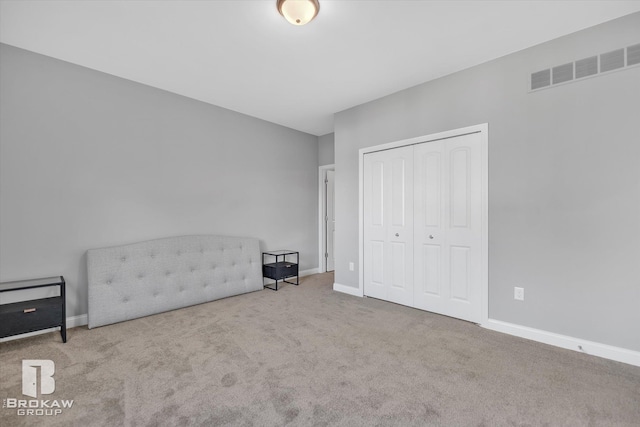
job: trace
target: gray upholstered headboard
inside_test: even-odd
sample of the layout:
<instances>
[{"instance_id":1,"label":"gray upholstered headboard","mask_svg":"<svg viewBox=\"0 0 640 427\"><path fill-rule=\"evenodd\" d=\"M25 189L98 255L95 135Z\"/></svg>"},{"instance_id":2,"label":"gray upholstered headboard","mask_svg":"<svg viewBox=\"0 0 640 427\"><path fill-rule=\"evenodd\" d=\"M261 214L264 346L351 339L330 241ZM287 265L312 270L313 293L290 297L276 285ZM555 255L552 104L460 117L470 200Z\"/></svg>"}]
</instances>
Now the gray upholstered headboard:
<instances>
[{"instance_id":1,"label":"gray upholstered headboard","mask_svg":"<svg viewBox=\"0 0 640 427\"><path fill-rule=\"evenodd\" d=\"M87 252L88 284L88 324L90 328L132 319L244 293L263 289L259 243L258 239L207 235L166 238L108 248L92 249Z\"/></svg>"}]
</instances>

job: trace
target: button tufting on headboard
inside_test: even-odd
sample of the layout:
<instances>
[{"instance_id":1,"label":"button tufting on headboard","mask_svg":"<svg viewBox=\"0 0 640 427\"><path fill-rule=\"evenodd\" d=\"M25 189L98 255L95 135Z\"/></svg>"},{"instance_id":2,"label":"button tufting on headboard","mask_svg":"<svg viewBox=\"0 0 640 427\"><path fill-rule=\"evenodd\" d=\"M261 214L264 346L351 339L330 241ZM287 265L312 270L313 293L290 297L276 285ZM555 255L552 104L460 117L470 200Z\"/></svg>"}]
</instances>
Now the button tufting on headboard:
<instances>
[{"instance_id":1,"label":"button tufting on headboard","mask_svg":"<svg viewBox=\"0 0 640 427\"><path fill-rule=\"evenodd\" d=\"M260 263L254 261L260 257L259 240L250 238L204 235L200 236L185 236L161 239L121 246L99 249L92 249L87 252L87 261L89 288L89 328L136 318L244 293L263 289Z\"/></svg>"}]
</instances>

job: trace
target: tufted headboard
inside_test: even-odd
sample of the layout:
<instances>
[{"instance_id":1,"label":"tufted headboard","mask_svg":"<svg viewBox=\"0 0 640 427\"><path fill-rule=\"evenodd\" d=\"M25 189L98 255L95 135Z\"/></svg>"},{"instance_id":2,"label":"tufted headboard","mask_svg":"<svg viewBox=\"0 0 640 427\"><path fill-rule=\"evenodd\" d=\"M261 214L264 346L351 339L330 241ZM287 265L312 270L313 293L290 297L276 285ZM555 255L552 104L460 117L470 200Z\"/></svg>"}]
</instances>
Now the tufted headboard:
<instances>
[{"instance_id":1,"label":"tufted headboard","mask_svg":"<svg viewBox=\"0 0 640 427\"><path fill-rule=\"evenodd\" d=\"M92 328L215 300L244 293L263 289L259 243L255 238L232 237L209 235L198 235L166 238L108 248L92 249L87 252L88 284L88 327Z\"/></svg>"}]
</instances>

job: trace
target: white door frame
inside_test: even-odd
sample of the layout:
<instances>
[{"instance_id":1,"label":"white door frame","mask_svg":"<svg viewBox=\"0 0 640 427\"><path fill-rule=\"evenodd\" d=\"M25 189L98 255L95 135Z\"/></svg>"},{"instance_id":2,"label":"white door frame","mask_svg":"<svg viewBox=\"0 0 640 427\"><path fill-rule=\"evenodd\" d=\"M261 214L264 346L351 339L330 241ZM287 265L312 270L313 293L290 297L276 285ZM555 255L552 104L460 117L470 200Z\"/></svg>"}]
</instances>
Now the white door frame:
<instances>
[{"instance_id":1,"label":"white door frame","mask_svg":"<svg viewBox=\"0 0 640 427\"><path fill-rule=\"evenodd\" d=\"M335 170L335 164L331 164L329 165L324 165L319 167L319 206L319 218L318 216L319 224L319 263L318 272L322 273L326 272L326 259L324 255L326 252L326 241L325 237L326 233L326 225L324 219L326 215L326 207L325 203L326 199L326 189L325 182L327 170Z\"/></svg>"},{"instance_id":2,"label":"white door frame","mask_svg":"<svg viewBox=\"0 0 640 427\"><path fill-rule=\"evenodd\" d=\"M482 303L481 325L485 325L488 321L488 123L478 125L397 141L359 149L359 267L359 287L355 294L364 297L364 274L362 266L364 265L364 167L364 154L373 152L449 138L475 133L481 133L481 173L482 181L481 185L482 199L481 219L482 237L481 249L482 255L482 271L480 280L482 291Z\"/></svg>"}]
</instances>

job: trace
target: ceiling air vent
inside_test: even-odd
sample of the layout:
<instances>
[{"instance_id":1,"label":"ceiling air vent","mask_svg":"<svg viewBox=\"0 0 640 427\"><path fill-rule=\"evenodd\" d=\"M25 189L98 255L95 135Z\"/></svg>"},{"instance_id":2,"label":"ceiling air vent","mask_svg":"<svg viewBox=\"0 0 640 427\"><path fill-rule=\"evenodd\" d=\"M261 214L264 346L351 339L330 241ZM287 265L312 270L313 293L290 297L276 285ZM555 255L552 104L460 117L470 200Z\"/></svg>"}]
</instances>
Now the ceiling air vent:
<instances>
[{"instance_id":1,"label":"ceiling air vent","mask_svg":"<svg viewBox=\"0 0 640 427\"><path fill-rule=\"evenodd\" d=\"M541 88L549 86L551 83L551 69L539 71L531 74L531 90L535 90Z\"/></svg>"},{"instance_id":2,"label":"ceiling air vent","mask_svg":"<svg viewBox=\"0 0 640 427\"><path fill-rule=\"evenodd\" d=\"M557 84L573 80L573 63L566 64L555 67L552 68L552 76L553 84Z\"/></svg>"},{"instance_id":3,"label":"ceiling air vent","mask_svg":"<svg viewBox=\"0 0 640 427\"><path fill-rule=\"evenodd\" d=\"M640 44L638 44L627 47L627 66L635 65L640 64Z\"/></svg>"},{"instance_id":4,"label":"ceiling air vent","mask_svg":"<svg viewBox=\"0 0 640 427\"><path fill-rule=\"evenodd\" d=\"M575 62L575 78L577 79L587 77L598 73L598 59L597 55L592 57L583 59Z\"/></svg>"},{"instance_id":5,"label":"ceiling air vent","mask_svg":"<svg viewBox=\"0 0 640 427\"><path fill-rule=\"evenodd\" d=\"M624 67L624 49L619 49L606 53L600 55L600 73L610 71Z\"/></svg>"}]
</instances>

